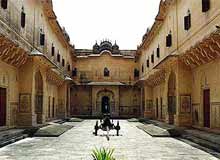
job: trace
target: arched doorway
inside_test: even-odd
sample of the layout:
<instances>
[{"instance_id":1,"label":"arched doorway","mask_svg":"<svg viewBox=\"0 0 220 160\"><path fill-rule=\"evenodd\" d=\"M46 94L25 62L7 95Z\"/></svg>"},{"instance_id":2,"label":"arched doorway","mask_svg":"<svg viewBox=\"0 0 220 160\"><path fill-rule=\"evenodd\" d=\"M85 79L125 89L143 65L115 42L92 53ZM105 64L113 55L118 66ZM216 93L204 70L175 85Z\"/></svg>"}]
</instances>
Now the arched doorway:
<instances>
[{"instance_id":1,"label":"arched doorway","mask_svg":"<svg viewBox=\"0 0 220 160\"><path fill-rule=\"evenodd\" d=\"M168 88L168 108L169 120L169 124L174 124L174 116L176 113L176 76L174 72L171 72L170 77L169 75Z\"/></svg>"},{"instance_id":2,"label":"arched doorway","mask_svg":"<svg viewBox=\"0 0 220 160\"><path fill-rule=\"evenodd\" d=\"M39 70L35 75L35 113L37 116L37 124L42 124L42 120L43 108L43 79L41 74Z\"/></svg>"},{"instance_id":3,"label":"arched doorway","mask_svg":"<svg viewBox=\"0 0 220 160\"><path fill-rule=\"evenodd\" d=\"M110 112L110 100L108 96L103 96L102 99L102 109L101 109L103 114L109 114Z\"/></svg>"},{"instance_id":4,"label":"arched doorway","mask_svg":"<svg viewBox=\"0 0 220 160\"><path fill-rule=\"evenodd\" d=\"M96 111L101 114L113 114L115 111L115 100L114 93L110 90L105 89L103 90L99 90L101 91L97 92L96 103Z\"/></svg>"}]
</instances>

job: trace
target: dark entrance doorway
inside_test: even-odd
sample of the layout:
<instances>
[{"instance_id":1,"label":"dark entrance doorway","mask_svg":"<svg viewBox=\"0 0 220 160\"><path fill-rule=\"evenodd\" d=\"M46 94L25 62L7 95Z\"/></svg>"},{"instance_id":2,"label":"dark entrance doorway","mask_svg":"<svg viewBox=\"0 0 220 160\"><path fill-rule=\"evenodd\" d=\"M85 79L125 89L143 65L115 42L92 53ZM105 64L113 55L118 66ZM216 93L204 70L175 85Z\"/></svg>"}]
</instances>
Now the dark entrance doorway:
<instances>
[{"instance_id":1,"label":"dark entrance doorway","mask_svg":"<svg viewBox=\"0 0 220 160\"><path fill-rule=\"evenodd\" d=\"M0 126L5 126L6 124L6 89L4 88L0 88Z\"/></svg>"},{"instance_id":2,"label":"dark entrance doorway","mask_svg":"<svg viewBox=\"0 0 220 160\"><path fill-rule=\"evenodd\" d=\"M37 72L35 76L35 112L37 116L37 122L38 124L42 124L42 120L43 108L43 80L42 76L40 72Z\"/></svg>"},{"instance_id":3,"label":"dark entrance doorway","mask_svg":"<svg viewBox=\"0 0 220 160\"><path fill-rule=\"evenodd\" d=\"M169 124L174 124L174 116L176 113L176 76L174 72L171 72L168 83L168 108L169 120Z\"/></svg>"},{"instance_id":4,"label":"dark entrance doorway","mask_svg":"<svg viewBox=\"0 0 220 160\"><path fill-rule=\"evenodd\" d=\"M103 98L102 96L102 112L103 114L107 114L110 113L110 100L108 96L104 96Z\"/></svg>"},{"instance_id":5,"label":"dark entrance doorway","mask_svg":"<svg viewBox=\"0 0 220 160\"><path fill-rule=\"evenodd\" d=\"M159 102L157 97L156 100L156 118L159 118Z\"/></svg>"},{"instance_id":6,"label":"dark entrance doorway","mask_svg":"<svg viewBox=\"0 0 220 160\"><path fill-rule=\"evenodd\" d=\"M203 93L203 101L204 115L204 127L210 128L210 90L208 89L206 90L204 90Z\"/></svg>"}]
</instances>

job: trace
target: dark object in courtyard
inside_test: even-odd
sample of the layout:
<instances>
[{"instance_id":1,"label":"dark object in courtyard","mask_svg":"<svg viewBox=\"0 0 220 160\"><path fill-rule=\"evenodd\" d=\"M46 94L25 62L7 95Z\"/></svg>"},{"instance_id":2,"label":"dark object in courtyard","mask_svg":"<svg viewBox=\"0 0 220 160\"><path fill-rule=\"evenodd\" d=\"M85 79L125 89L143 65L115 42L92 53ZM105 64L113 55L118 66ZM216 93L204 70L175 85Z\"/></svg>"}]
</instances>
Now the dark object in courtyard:
<instances>
[{"instance_id":1,"label":"dark object in courtyard","mask_svg":"<svg viewBox=\"0 0 220 160\"><path fill-rule=\"evenodd\" d=\"M29 137L33 137L35 133L39 130L39 127L32 127L25 129L23 133L23 134L27 134Z\"/></svg>"},{"instance_id":2,"label":"dark object in courtyard","mask_svg":"<svg viewBox=\"0 0 220 160\"><path fill-rule=\"evenodd\" d=\"M104 131L107 131L107 138L109 141L109 131L112 130L116 130L116 135L119 136L119 132L120 128L119 121L118 121L116 126L113 122L113 118L111 121L110 114L105 114L103 119L100 120L101 124L99 125L97 120L94 128L95 130L95 132L94 133L96 137L98 133L99 128L100 129Z\"/></svg>"}]
</instances>

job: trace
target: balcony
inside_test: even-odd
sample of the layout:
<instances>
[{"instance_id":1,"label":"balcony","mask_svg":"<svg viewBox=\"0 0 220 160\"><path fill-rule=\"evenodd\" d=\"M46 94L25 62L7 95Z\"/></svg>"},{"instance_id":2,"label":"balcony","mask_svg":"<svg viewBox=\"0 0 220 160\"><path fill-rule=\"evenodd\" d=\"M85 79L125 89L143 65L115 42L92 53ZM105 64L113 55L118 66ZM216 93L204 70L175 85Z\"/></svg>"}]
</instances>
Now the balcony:
<instances>
[{"instance_id":1,"label":"balcony","mask_svg":"<svg viewBox=\"0 0 220 160\"><path fill-rule=\"evenodd\" d=\"M111 73L109 77L104 77L104 75L98 74L91 71L77 71L77 75L73 77L74 80L82 84L84 84L92 82L120 82L124 84L131 85L134 83L135 79L135 78L130 76L126 73L119 72L117 75L111 75Z\"/></svg>"}]
</instances>

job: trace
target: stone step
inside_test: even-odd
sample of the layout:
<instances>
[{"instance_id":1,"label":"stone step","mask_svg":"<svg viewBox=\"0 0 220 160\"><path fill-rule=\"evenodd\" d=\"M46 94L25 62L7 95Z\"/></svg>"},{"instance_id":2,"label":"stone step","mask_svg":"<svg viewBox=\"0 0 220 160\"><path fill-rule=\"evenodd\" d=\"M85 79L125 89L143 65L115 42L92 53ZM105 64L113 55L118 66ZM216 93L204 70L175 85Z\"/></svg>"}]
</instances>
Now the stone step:
<instances>
[{"instance_id":1,"label":"stone step","mask_svg":"<svg viewBox=\"0 0 220 160\"><path fill-rule=\"evenodd\" d=\"M16 142L23 139L27 138L29 136L27 134L23 134L23 135L12 137L9 139L3 140L5 141L0 141L0 148L5 146Z\"/></svg>"},{"instance_id":2,"label":"stone step","mask_svg":"<svg viewBox=\"0 0 220 160\"><path fill-rule=\"evenodd\" d=\"M0 147L2 147L15 142L25 138L29 136L26 134L24 134L24 129L7 129L9 130L1 131L0 134Z\"/></svg>"},{"instance_id":3,"label":"stone step","mask_svg":"<svg viewBox=\"0 0 220 160\"><path fill-rule=\"evenodd\" d=\"M24 129L7 129L9 130L1 131L0 134L0 141L3 141L7 139L11 139L11 138L23 135Z\"/></svg>"},{"instance_id":4,"label":"stone step","mask_svg":"<svg viewBox=\"0 0 220 160\"><path fill-rule=\"evenodd\" d=\"M188 134L184 134L186 135L182 135L182 138L189 140L195 143L210 149L214 150L218 152L220 152L220 145L209 141L204 139L202 139L198 137Z\"/></svg>"},{"instance_id":5,"label":"stone step","mask_svg":"<svg viewBox=\"0 0 220 160\"><path fill-rule=\"evenodd\" d=\"M196 137L200 139L202 139L206 141L208 141L212 143L217 144L220 146L220 134L209 133L209 132L199 130L195 129L187 129L189 130L185 130L185 133L188 135L192 135L190 136Z\"/></svg>"}]
</instances>

